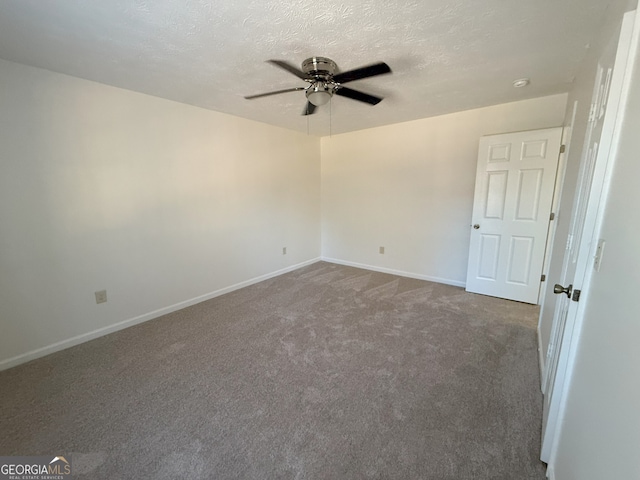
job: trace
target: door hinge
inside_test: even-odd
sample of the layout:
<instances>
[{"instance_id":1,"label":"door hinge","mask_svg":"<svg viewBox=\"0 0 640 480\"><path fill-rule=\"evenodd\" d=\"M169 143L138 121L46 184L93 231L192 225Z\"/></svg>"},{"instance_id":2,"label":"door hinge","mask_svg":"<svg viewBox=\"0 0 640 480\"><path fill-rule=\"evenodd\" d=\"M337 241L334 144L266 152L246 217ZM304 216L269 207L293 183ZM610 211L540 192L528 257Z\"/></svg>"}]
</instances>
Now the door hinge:
<instances>
[{"instance_id":1,"label":"door hinge","mask_svg":"<svg viewBox=\"0 0 640 480\"><path fill-rule=\"evenodd\" d=\"M555 218L555 214L556 213L552 212L550 214L550 221L553 221Z\"/></svg>"},{"instance_id":2,"label":"door hinge","mask_svg":"<svg viewBox=\"0 0 640 480\"><path fill-rule=\"evenodd\" d=\"M541 276L541 282L545 282L546 280L546 276L547 275L543 274Z\"/></svg>"},{"instance_id":3,"label":"door hinge","mask_svg":"<svg viewBox=\"0 0 640 480\"><path fill-rule=\"evenodd\" d=\"M564 144L560 146L560 153L565 153L566 149L566 144L565 146Z\"/></svg>"},{"instance_id":4,"label":"door hinge","mask_svg":"<svg viewBox=\"0 0 640 480\"><path fill-rule=\"evenodd\" d=\"M594 103L592 103L590 107L590 109L588 117L588 122L590 123L594 121L596 116L596 104Z\"/></svg>"},{"instance_id":5,"label":"door hinge","mask_svg":"<svg viewBox=\"0 0 640 480\"><path fill-rule=\"evenodd\" d=\"M581 290L577 290L577 289L573 291L572 300L576 302L579 302L581 292Z\"/></svg>"}]
</instances>

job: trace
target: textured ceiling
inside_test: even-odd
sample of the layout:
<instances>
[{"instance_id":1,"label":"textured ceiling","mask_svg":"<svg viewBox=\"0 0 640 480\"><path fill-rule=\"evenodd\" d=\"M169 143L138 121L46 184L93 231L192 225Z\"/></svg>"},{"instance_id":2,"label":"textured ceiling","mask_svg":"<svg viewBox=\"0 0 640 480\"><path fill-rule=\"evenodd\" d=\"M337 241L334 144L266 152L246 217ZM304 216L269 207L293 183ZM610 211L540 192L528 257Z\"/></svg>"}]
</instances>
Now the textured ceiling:
<instances>
[{"instance_id":1,"label":"textured ceiling","mask_svg":"<svg viewBox=\"0 0 640 480\"><path fill-rule=\"evenodd\" d=\"M609 0L360 0L356 1L316 0L130 1L120 0L0 0L0 58L59 72L316 135L333 134L567 91L588 43L599 26ZM352 82L349 86L386 99L374 107L342 97L335 97L329 106L320 107L314 116L300 116L305 103L304 92L296 92L246 101L243 96L307 84L285 71L263 62L268 59L286 60L297 66L307 57L324 56L333 59L342 71L379 61L388 62L394 74ZM531 85L522 89L512 88L513 79L531 77Z\"/></svg>"}]
</instances>

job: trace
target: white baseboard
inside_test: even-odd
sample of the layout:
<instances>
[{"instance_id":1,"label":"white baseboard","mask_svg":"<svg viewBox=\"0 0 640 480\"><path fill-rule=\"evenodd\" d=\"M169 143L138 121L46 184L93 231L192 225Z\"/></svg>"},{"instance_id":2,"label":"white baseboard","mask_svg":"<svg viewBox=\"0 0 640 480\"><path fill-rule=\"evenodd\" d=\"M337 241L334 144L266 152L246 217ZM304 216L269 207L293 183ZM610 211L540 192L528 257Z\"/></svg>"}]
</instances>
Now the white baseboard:
<instances>
[{"instance_id":1,"label":"white baseboard","mask_svg":"<svg viewBox=\"0 0 640 480\"><path fill-rule=\"evenodd\" d=\"M545 355L542 350L541 340L540 323L538 323L537 332L537 342L538 348L537 346L539 360L540 378L540 387L544 394L544 384L545 360L546 360Z\"/></svg>"},{"instance_id":2,"label":"white baseboard","mask_svg":"<svg viewBox=\"0 0 640 480\"><path fill-rule=\"evenodd\" d=\"M83 334L43 347L0 361L0 371L4 370L50 354L94 339L147 321L187 307L263 281L320 261L319 257L266 274L184 301L129 319Z\"/></svg>"},{"instance_id":3,"label":"white baseboard","mask_svg":"<svg viewBox=\"0 0 640 480\"><path fill-rule=\"evenodd\" d=\"M555 480L555 476L553 467L550 465L548 465L546 471L546 477L550 480Z\"/></svg>"},{"instance_id":4,"label":"white baseboard","mask_svg":"<svg viewBox=\"0 0 640 480\"><path fill-rule=\"evenodd\" d=\"M378 272L391 274L405 277L412 278L445 284L461 287L465 287L466 283L464 282L436 277L429 276L420 274L381 267L374 266L332 258L322 257L321 260L326 262L355 267Z\"/></svg>"}]
</instances>

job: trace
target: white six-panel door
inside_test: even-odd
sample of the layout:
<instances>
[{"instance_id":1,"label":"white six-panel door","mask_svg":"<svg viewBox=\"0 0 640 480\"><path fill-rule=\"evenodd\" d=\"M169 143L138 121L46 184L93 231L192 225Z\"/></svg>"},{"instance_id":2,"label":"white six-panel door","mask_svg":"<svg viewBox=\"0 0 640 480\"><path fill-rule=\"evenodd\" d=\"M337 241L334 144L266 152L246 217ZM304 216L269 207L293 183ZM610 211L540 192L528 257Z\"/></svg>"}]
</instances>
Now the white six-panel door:
<instances>
[{"instance_id":1,"label":"white six-panel door","mask_svg":"<svg viewBox=\"0 0 640 480\"><path fill-rule=\"evenodd\" d=\"M480 138L466 286L467 291L535 304L538 300L544 256L561 141L562 128L554 128L488 136Z\"/></svg>"}]
</instances>

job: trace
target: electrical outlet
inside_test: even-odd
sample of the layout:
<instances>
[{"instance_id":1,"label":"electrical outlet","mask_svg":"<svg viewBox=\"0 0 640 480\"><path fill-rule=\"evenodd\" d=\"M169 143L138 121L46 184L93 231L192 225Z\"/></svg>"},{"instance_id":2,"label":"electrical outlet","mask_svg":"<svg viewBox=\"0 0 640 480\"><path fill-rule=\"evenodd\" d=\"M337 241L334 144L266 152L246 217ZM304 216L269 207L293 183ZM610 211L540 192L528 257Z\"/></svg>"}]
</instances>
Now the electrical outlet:
<instances>
[{"instance_id":1,"label":"electrical outlet","mask_svg":"<svg viewBox=\"0 0 640 480\"><path fill-rule=\"evenodd\" d=\"M385 248L384 246L380 246L379 248L379 252L380 254L384 254L385 252Z\"/></svg>"},{"instance_id":2,"label":"electrical outlet","mask_svg":"<svg viewBox=\"0 0 640 480\"><path fill-rule=\"evenodd\" d=\"M96 291L95 294L96 303L98 304L107 302L107 294L106 290L102 290L100 291Z\"/></svg>"},{"instance_id":3,"label":"electrical outlet","mask_svg":"<svg viewBox=\"0 0 640 480\"><path fill-rule=\"evenodd\" d=\"M285 255L287 254L287 247L283 247L282 250L282 254Z\"/></svg>"}]
</instances>

